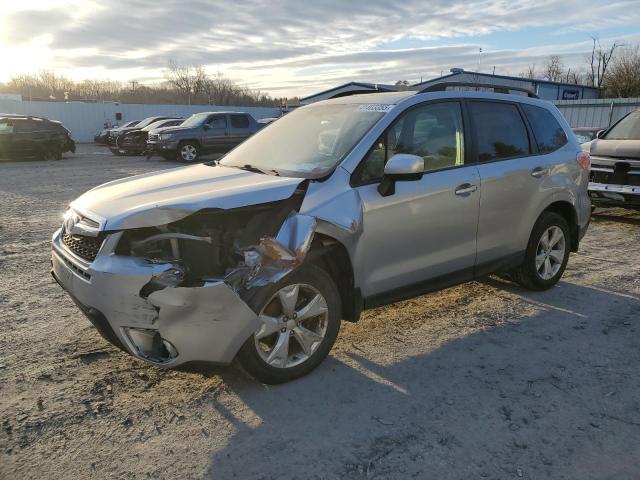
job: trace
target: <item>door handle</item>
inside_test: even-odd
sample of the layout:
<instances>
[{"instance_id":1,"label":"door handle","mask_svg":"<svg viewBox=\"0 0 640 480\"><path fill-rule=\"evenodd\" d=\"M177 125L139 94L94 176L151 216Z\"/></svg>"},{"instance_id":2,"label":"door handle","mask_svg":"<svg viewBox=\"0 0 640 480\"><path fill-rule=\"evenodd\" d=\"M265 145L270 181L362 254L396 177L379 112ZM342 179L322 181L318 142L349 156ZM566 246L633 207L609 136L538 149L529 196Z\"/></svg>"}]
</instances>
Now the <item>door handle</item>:
<instances>
[{"instance_id":1,"label":"door handle","mask_svg":"<svg viewBox=\"0 0 640 480\"><path fill-rule=\"evenodd\" d=\"M547 174L548 174L549 170L548 168L539 167L535 167L531 173L531 177L532 176L536 178L539 178Z\"/></svg>"},{"instance_id":2,"label":"door handle","mask_svg":"<svg viewBox=\"0 0 640 480\"><path fill-rule=\"evenodd\" d=\"M474 192L477 190L477 186L469 183L464 183L466 184L459 185L456 189L454 193L459 196L465 196Z\"/></svg>"}]
</instances>

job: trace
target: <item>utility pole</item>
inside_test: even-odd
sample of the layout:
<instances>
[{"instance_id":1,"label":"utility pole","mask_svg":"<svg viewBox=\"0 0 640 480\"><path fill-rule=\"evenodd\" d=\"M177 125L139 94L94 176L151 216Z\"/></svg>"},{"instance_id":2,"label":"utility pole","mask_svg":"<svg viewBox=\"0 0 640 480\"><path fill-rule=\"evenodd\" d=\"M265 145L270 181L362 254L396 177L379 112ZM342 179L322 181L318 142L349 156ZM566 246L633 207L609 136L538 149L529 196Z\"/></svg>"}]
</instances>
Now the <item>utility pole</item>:
<instances>
[{"instance_id":1,"label":"utility pole","mask_svg":"<svg viewBox=\"0 0 640 480\"><path fill-rule=\"evenodd\" d=\"M481 57L482 49L481 47L479 48L478 61L477 72L480 72L481 62Z\"/></svg>"},{"instance_id":2,"label":"utility pole","mask_svg":"<svg viewBox=\"0 0 640 480\"><path fill-rule=\"evenodd\" d=\"M131 80L133 81L130 81L132 88L131 87L132 92L135 92L136 88L139 83L139 82L135 80Z\"/></svg>"}]
</instances>

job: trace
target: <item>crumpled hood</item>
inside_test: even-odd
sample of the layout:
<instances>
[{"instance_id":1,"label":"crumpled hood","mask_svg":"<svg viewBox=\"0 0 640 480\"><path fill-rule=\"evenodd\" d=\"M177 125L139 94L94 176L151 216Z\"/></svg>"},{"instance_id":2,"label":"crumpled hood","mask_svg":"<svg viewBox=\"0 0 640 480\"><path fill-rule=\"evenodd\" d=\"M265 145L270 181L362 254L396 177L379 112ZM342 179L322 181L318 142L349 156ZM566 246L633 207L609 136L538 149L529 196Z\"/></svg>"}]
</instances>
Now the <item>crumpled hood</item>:
<instances>
[{"instance_id":1,"label":"crumpled hood","mask_svg":"<svg viewBox=\"0 0 640 480\"><path fill-rule=\"evenodd\" d=\"M290 197L303 179L260 174L228 167L199 164L140 175L110 182L94 188L73 201L70 206L75 210L99 222L101 230L114 230L162 225L179 220L199 210L210 208L228 209L280 200Z\"/></svg>"},{"instance_id":2,"label":"crumpled hood","mask_svg":"<svg viewBox=\"0 0 640 480\"><path fill-rule=\"evenodd\" d=\"M640 158L640 140L618 140L596 139L591 142L590 151L591 155L607 157L630 158Z\"/></svg>"}]
</instances>

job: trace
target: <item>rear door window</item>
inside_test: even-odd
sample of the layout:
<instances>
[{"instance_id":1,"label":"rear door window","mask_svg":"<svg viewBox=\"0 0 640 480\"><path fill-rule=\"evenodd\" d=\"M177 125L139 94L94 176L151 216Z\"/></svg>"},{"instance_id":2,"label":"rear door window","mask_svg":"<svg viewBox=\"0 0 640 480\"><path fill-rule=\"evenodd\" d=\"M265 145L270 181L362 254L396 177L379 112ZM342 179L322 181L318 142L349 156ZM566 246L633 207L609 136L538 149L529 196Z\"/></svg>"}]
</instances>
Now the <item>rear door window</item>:
<instances>
[{"instance_id":1,"label":"rear door window","mask_svg":"<svg viewBox=\"0 0 640 480\"><path fill-rule=\"evenodd\" d=\"M563 129L552 113L544 108L526 104L522 104L522 107L533 131L539 153L547 153L552 152L564 146L567 142L567 138Z\"/></svg>"},{"instance_id":2,"label":"rear door window","mask_svg":"<svg viewBox=\"0 0 640 480\"><path fill-rule=\"evenodd\" d=\"M531 153L527 129L516 105L507 103L473 101L469 103L469 109L476 137L478 161L481 162L525 156Z\"/></svg>"},{"instance_id":3,"label":"rear door window","mask_svg":"<svg viewBox=\"0 0 640 480\"><path fill-rule=\"evenodd\" d=\"M248 128L250 123L248 118L244 115L230 115L230 120L232 128Z\"/></svg>"}]
</instances>

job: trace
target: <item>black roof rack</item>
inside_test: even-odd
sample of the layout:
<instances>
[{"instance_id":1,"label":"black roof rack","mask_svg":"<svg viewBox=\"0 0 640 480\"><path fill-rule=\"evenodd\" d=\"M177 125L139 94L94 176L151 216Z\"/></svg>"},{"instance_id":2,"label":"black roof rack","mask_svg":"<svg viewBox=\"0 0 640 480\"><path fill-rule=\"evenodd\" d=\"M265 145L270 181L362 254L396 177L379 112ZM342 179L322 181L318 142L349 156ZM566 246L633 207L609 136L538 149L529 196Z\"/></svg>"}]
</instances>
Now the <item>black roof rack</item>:
<instances>
[{"instance_id":1,"label":"black roof rack","mask_svg":"<svg viewBox=\"0 0 640 480\"><path fill-rule=\"evenodd\" d=\"M509 91L517 91L526 93L528 97L539 99L540 97L530 90L522 87L518 87L501 85L467 82L443 82L437 83L420 90L418 93L422 93L444 91L450 87L471 87L492 89L496 93L509 93Z\"/></svg>"}]
</instances>

